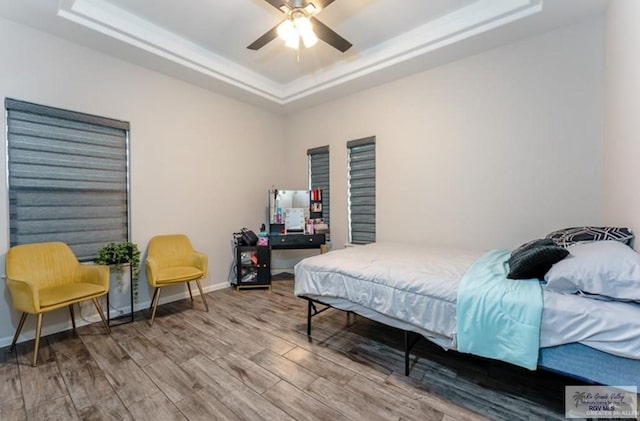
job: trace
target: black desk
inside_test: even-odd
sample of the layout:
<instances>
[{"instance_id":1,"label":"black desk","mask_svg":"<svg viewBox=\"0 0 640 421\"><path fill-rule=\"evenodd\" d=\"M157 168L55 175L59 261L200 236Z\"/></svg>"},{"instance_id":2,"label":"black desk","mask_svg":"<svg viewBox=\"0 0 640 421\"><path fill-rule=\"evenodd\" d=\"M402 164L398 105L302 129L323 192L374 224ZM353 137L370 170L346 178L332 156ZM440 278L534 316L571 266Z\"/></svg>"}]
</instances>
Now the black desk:
<instances>
[{"instance_id":1,"label":"black desk","mask_svg":"<svg viewBox=\"0 0 640 421\"><path fill-rule=\"evenodd\" d=\"M299 234L294 233L290 234L269 234L269 245L272 250L286 249L315 249L317 248L323 250L326 242L325 234Z\"/></svg>"}]
</instances>

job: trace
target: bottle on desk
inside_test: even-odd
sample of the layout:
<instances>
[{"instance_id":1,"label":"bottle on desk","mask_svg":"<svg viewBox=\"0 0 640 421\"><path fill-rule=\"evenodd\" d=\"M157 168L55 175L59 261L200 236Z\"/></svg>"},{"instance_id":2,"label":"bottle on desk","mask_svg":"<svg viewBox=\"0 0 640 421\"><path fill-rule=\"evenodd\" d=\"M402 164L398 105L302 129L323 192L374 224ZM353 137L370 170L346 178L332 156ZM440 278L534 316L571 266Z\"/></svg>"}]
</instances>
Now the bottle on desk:
<instances>
[{"instance_id":1,"label":"bottle on desk","mask_svg":"<svg viewBox=\"0 0 640 421\"><path fill-rule=\"evenodd\" d=\"M315 233L314 221L311 218L306 225L306 234L307 234L311 235Z\"/></svg>"}]
</instances>

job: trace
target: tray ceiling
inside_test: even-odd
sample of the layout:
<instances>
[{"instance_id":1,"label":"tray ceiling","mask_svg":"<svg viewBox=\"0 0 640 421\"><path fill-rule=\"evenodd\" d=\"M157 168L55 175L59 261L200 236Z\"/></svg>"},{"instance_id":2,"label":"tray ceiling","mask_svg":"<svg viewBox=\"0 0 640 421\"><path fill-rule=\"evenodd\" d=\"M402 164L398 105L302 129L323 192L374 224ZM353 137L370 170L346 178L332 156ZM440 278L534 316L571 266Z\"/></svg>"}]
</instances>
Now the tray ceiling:
<instances>
[{"instance_id":1,"label":"tray ceiling","mask_svg":"<svg viewBox=\"0 0 640 421\"><path fill-rule=\"evenodd\" d=\"M316 17L355 45L344 54L321 42L309 49L290 50L278 38L257 52L245 47L283 19L283 14L263 0L63 0L56 2L37 0L22 0L0 4L0 15L221 93L276 110L288 111L346 94L413 73L581 18L589 14L602 13L606 0L405 0L337 0L319 13Z\"/></svg>"}]
</instances>

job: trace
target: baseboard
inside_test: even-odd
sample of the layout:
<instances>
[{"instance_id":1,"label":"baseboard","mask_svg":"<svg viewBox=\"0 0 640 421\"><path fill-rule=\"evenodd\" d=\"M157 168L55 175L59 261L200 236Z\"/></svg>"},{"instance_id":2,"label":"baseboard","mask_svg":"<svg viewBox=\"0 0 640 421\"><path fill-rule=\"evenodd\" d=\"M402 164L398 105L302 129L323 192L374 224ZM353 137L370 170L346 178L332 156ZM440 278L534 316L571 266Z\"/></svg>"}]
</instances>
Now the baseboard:
<instances>
[{"instance_id":1,"label":"baseboard","mask_svg":"<svg viewBox=\"0 0 640 421\"><path fill-rule=\"evenodd\" d=\"M72 325L68 316L65 321L51 324L46 323L47 318L45 313L41 335L42 337L71 329ZM100 321L100 316L96 312L91 303L87 302L93 309L93 314L81 317L76 312L76 326L80 327ZM181 300L189 297L188 291L184 288L183 292L165 296L161 294L159 302L159 305ZM25 326L18 339L18 343L33 340L35 336L35 329L27 330ZM203 287L203 293L207 293L227 288L231 285L227 282L215 284ZM148 309L151 303L150 299L143 302L139 302L134 305L134 312ZM10 336L0 338L0 347L4 347L10 345L14 335ZM114 318L119 316L121 311L127 311L130 309L111 309L109 317ZM192 288L194 294L194 298L199 296L197 289ZM68 311L65 308L58 311Z\"/></svg>"}]
</instances>

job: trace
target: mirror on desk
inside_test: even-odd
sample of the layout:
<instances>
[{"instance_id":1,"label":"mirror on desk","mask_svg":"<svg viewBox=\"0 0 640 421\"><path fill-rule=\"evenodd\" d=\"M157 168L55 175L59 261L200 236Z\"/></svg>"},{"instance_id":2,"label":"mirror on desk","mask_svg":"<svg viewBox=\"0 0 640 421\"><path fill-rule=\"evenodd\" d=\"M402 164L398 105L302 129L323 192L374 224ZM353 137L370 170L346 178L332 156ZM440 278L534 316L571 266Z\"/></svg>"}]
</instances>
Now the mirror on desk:
<instances>
[{"instance_id":1,"label":"mirror on desk","mask_svg":"<svg viewBox=\"0 0 640 421\"><path fill-rule=\"evenodd\" d=\"M269 190L269 220L271 225L284 225L287 231L295 232L296 231L303 231L305 219L309 218L309 213L310 203L308 190Z\"/></svg>"}]
</instances>

